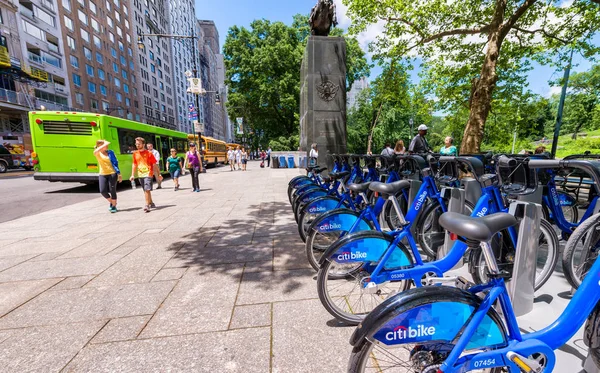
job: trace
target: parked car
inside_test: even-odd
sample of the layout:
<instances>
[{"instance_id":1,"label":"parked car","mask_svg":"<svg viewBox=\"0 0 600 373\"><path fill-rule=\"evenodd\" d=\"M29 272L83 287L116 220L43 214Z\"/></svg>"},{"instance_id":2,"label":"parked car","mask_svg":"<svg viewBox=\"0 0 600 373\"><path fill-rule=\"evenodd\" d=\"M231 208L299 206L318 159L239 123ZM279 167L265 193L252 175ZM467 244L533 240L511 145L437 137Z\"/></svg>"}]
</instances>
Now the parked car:
<instances>
[{"instance_id":1,"label":"parked car","mask_svg":"<svg viewBox=\"0 0 600 373\"><path fill-rule=\"evenodd\" d=\"M7 148L0 144L0 173L5 173L8 169L23 168L29 171L32 169L28 159L22 154L11 154Z\"/></svg>"}]
</instances>

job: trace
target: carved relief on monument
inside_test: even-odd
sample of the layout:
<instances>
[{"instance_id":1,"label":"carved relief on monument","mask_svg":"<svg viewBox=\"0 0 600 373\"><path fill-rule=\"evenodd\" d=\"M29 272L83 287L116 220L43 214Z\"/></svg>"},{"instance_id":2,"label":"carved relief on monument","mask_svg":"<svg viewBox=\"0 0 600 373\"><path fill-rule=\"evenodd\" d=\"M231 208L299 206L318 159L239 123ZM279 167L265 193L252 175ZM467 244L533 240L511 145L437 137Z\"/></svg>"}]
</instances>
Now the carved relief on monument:
<instances>
[{"instance_id":1,"label":"carved relief on monument","mask_svg":"<svg viewBox=\"0 0 600 373\"><path fill-rule=\"evenodd\" d=\"M328 102L333 100L336 96L336 95L339 90L339 85L337 85L328 80L322 82L318 85L316 87L319 97L323 100Z\"/></svg>"}]
</instances>

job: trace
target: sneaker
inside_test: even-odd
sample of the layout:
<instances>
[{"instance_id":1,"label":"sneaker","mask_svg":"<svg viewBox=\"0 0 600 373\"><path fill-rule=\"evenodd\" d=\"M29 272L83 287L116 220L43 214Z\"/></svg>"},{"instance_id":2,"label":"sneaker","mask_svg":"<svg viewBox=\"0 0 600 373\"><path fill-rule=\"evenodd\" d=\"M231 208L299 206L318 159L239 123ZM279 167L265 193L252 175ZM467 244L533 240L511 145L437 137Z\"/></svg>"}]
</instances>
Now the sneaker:
<instances>
[{"instance_id":1,"label":"sneaker","mask_svg":"<svg viewBox=\"0 0 600 373\"><path fill-rule=\"evenodd\" d=\"M110 212L113 213L119 212L118 211L117 209L116 206L111 206Z\"/></svg>"},{"instance_id":2,"label":"sneaker","mask_svg":"<svg viewBox=\"0 0 600 373\"><path fill-rule=\"evenodd\" d=\"M174 191L177 191L178 189L176 185L174 188Z\"/></svg>"},{"instance_id":3,"label":"sneaker","mask_svg":"<svg viewBox=\"0 0 600 373\"><path fill-rule=\"evenodd\" d=\"M156 208L155 202L154 204L153 201L150 205L150 208Z\"/></svg>"},{"instance_id":4,"label":"sneaker","mask_svg":"<svg viewBox=\"0 0 600 373\"><path fill-rule=\"evenodd\" d=\"M111 212L112 212L113 206L111 205L109 205L109 209L107 209Z\"/></svg>"},{"instance_id":5,"label":"sneaker","mask_svg":"<svg viewBox=\"0 0 600 373\"><path fill-rule=\"evenodd\" d=\"M148 212L150 212L150 207L147 205L145 205L143 209L143 211L147 213Z\"/></svg>"},{"instance_id":6,"label":"sneaker","mask_svg":"<svg viewBox=\"0 0 600 373\"><path fill-rule=\"evenodd\" d=\"M158 185L156 189L162 189L162 186L160 185Z\"/></svg>"}]
</instances>

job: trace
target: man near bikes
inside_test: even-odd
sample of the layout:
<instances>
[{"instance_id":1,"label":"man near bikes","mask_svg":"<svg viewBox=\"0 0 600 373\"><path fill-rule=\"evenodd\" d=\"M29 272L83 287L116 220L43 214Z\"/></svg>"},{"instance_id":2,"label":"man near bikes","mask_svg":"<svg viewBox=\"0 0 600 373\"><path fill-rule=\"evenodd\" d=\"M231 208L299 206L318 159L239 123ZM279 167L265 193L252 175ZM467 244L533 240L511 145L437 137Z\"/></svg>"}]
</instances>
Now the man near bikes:
<instances>
[{"instance_id":1,"label":"man near bikes","mask_svg":"<svg viewBox=\"0 0 600 373\"><path fill-rule=\"evenodd\" d=\"M431 149L425 137L428 129L426 125L422 124L418 128L418 133L412 140L409 146L408 151L412 154L422 154L427 153L431 151Z\"/></svg>"}]
</instances>

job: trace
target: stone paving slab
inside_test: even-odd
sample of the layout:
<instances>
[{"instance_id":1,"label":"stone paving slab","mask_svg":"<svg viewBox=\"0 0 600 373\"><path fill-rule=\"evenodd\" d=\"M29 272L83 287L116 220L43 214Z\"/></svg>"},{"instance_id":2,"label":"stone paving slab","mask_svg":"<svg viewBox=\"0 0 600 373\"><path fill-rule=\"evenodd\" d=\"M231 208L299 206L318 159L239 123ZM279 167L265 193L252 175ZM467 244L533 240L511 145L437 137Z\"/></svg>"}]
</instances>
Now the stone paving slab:
<instances>
[{"instance_id":1,"label":"stone paving slab","mask_svg":"<svg viewBox=\"0 0 600 373\"><path fill-rule=\"evenodd\" d=\"M82 245L90 241L87 239L73 239L71 240L51 241L23 240L6 246L0 249L0 257L30 254L37 254L51 252L66 252Z\"/></svg>"},{"instance_id":2,"label":"stone paving slab","mask_svg":"<svg viewBox=\"0 0 600 373\"><path fill-rule=\"evenodd\" d=\"M104 287L100 288L87 288L57 291L50 291L44 293L0 319L0 329L45 325L73 323L132 316L153 314L171 291L176 283L173 280L169 282L157 282L146 284L136 284Z\"/></svg>"},{"instance_id":3,"label":"stone paving slab","mask_svg":"<svg viewBox=\"0 0 600 373\"><path fill-rule=\"evenodd\" d=\"M136 316L112 319L103 327L101 331L94 336L90 343L104 343L121 341L132 340L136 339L139 334L150 319L152 315L146 315L142 316Z\"/></svg>"},{"instance_id":4,"label":"stone paving slab","mask_svg":"<svg viewBox=\"0 0 600 373\"><path fill-rule=\"evenodd\" d=\"M29 300L60 282L62 279L44 279L40 280L36 280L4 283L0 283L0 317Z\"/></svg>"},{"instance_id":5,"label":"stone paving slab","mask_svg":"<svg viewBox=\"0 0 600 373\"><path fill-rule=\"evenodd\" d=\"M234 309L230 324L229 329L247 328L265 326L270 326L272 318L272 303L266 303L262 304L237 306Z\"/></svg>"},{"instance_id":6,"label":"stone paving slab","mask_svg":"<svg viewBox=\"0 0 600 373\"><path fill-rule=\"evenodd\" d=\"M0 344L0 364L3 372L58 372L76 356L86 344L102 327L107 322L101 321L83 323L16 329L8 331L9 337Z\"/></svg>"},{"instance_id":7,"label":"stone paving slab","mask_svg":"<svg viewBox=\"0 0 600 373\"><path fill-rule=\"evenodd\" d=\"M243 266L237 265L225 265L227 266L198 267L190 268L179 282L167 299L142 332L140 338L146 338L212 331L227 330L230 322L236 295L242 273Z\"/></svg>"},{"instance_id":8,"label":"stone paving slab","mask_svg":"<svg viewBox=\"0 0 600 373\"><path fill-rule=\"evenodd\" d=\"M242 329L224 332L187 335L122 342L99 344L91 344L85 349L65 368L64 372L196 372L205 372L209 373L218 372L269 372L270 350L270 328L260 328Z\"/></svg>"},{"instance_id":9,"label":"stone paving slab","mask_svg":"<svg viewBox=\"0 0 600 373\"><path fill-rule=\"evenodd\" d=\"M267 302L280 302L294 300L316 298L318 297L314 270L301 269L303 270L275 271L269 271L244 273L236 304L238 305L264 303Z\"/></svg>"},{"instance_id":10,"label":"stone paving slab","mask_svg":"<svg viewBox=\"0 0 600 373\"><path fill-rule=\"evenodd\" d=\"M5 282L64 277L95 274L99 274L122 258L120 255L108 255L96 258L79 258L55 260L35 261L31 261L25 262L1 272L0 273L0 283Z\"/></svg>"},{"instance_id":11,"label":"stone paving slab","mask_svg":"<svg viewBox=\"0 0 600 373\"><path fill-rule=\"evenodd\" d=\"M0 257L0 272L10 268L16 266L33 258L38 254L30 254L28 255L18 255L14 256Z\"/></svg>"},{"instance_id":12,"label":"stone paving slab","mask_svg":"<svg viewBox=\"0 0 600 373\"><path fill-rule=\"evenodd\" d=\"M319 300L301 300L303 301L279 302L273 304L273 367L272 372L283 373L296 373L344 372L352 349L348 342L354 327L340 326L334 321L330 321L333 317L324 309Z\"/></svg>"}]
</instances>

